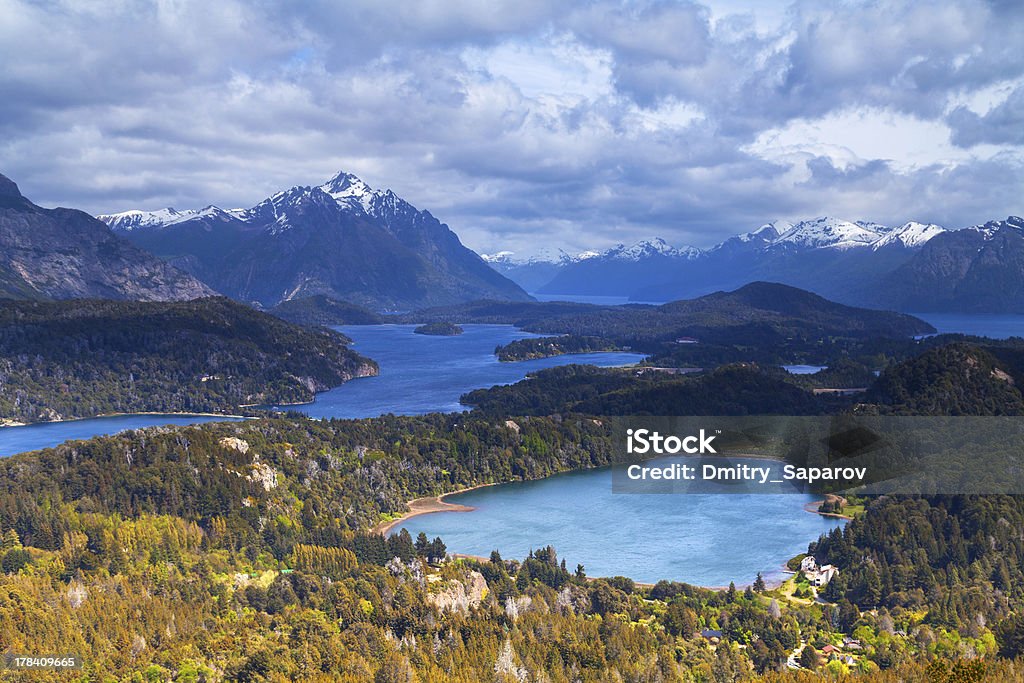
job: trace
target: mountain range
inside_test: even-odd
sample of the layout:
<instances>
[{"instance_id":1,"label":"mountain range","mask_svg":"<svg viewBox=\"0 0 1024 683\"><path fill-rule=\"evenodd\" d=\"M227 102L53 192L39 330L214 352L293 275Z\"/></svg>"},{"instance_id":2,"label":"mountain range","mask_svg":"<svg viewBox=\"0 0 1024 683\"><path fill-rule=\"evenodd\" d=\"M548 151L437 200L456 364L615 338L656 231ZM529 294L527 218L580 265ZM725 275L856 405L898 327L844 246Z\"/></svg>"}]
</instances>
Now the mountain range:
<instances>
[{"instance_id":1,"label":"mountain range","mask_svg":"<svg viewBox=\"0 0 1024 683\"><path fill-rule=\"evenodd\" d=\"M108 299L153 301L186 300L213 295L213 291L196 279L113 234L108 227L85 212L66 208L43 209L24 197L16 184L0 174L0 298L45 300L94 297Z\"/></svg>"},{"instance_id":2,"label":"mountain range","mask_svg":"<svg viewBox=\"0 0 1024 683\"><path fill-rule=\"evenodd\" d=\"M28 299L102 298L148 300L188 300L218 293L264 308L310 297L342 300L378 311L399 311L479 300L530 301L527 291L550 296L609 296L654 302L691 298L761 280L803 288L844 304L918 312L1024 313L1024 220L1016 216L956 230L914 221L895 227L823 217L794 223L769 223L706 249L672 247L660 238L572 256L560 251L522 261L507 252L481 257L463 245L447 225L389 191L374 190L354 175L342 172L319 186L300 186L279 192L248 209L134 210L97 217L69 208L42 209L24 197L14 182L0 175L0 297Z\"/></svg>"},{"instance_id":3,"label":"mountain range","mask_svg":"<svg viewBox=\"0 0 1024 683\"><path fill-rule=\"evenodd\" d=\"M238 300L268 308L296 298L324 295L381 310L399 310L479 299L530 300L520 287L489 267L476 253L462 245L456 234L427 211L421 211L389 190L374 190L354 175L341 172L320 186L301 186L277 193L248 209L225 210L215 206L197 210L127 211L98 217L116 233L201 280L214 289Z\"/></svg>"},{"instance_id":4,"label":"mountain range","mask_svg":"<svg viewBox=\"0 0 1024 683\"><path fill-rule=\"evenodd\" d=\"M625 296L635 301L665 301L732 289L754 281L773 281L800 287L845 304L921 312L939 311L985 313L1024 313L1024 220L1011 215L1008 219L951 231L937 225L911 222L893 228L865 221L853 222L827 217L792 223L768 223L749 233L734 236L708 249L674 248L658 238L628 246L620 245L603 252L588 251L573 257L564 253L517 262L508 252L485 257L493 267L533 292L545 295Z\"/></svg>"}]
</instances>

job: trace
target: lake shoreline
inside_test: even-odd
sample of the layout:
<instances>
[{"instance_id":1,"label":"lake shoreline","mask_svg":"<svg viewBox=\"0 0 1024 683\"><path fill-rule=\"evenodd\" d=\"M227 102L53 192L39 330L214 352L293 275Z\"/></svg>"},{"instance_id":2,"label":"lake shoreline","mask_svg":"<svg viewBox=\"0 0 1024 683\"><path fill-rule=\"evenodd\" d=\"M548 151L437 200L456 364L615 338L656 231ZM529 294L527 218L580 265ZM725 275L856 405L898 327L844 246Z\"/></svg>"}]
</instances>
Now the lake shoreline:
<instances>
[{"instance_id":1,"label":"lake shoreline","mask_svg":"<svg viewBox=\"0 0 1024 683\"><path fill-rule=\"evenodd\" d=\"M412 518L437 512L470 512L476 510L475 507L445 502L446 497L460 494L479 489L498 485L506 482L497 482L477 485L434 496L430 496L413 499L407 502L408 510L396 519L380 522L371 529L371 533L380 534L386 536L399 525Z\"/></svg>"},{"instance_id":2,"label":"lake shoreline","mask_svg":"<svg viewBox=\"0 0 1024 683\"><path fill-rule=\"evenodd\" d=\"M371 529L371 533L387 536L409 520L424 515L442 512L472 512L479 509L473 506L446 502L445 498L479 489L507 484L538 480L517 480L481 484L434 496L421 497L407 501L408 510L396 519L379 522ZM774 570L765 570L770 575L764 578L769 590L775 590L782 586L787 579L787 574L796 574L783 562ZM851 521L852 517L834 513L819 512L817 508L825 501L823 499L804 503L801 507L803 511L823 517ZM488 562L490 558L470 553L451 552L450 557L454 560L465 560ZM729 585L706 585L669 579L671 581L683 583L702 589L721 592L729 589ZM783 458L747 453L730 455L737 458L785 461ZM568 470L550 475L541 479L579 472L586 472L605 467ZM753 579L743 583L734 583L737 589L743 590L753 585ZM656 584L634 580L635 584L640 587L651 588ZM612 578L609 576L587 576L587 581Z\"/></svg>"},{"instance_id":3,"label":"lake shoreline","mask_svg":"<svg viewBox=\"0 0 1024 683\"><path fill-rule=\"evenodd\" d=\"M475 507L445 502L444 498L483 488L525 480L514 480L509 482L497 482L477 485L438 495L418 498L407 501L408 510L396 519L380 522L371 528L371 533L387 536L396 526L414 517L439 512L473 512ZM835 513L825 513L818 509L824 500L807 502L803 507L804 511L824 517L852 521L853 517ZM743 459L756 459L785 462L784 458L778 456L764 455L752 453L724 453L716 457L729 457ZM602 468L583 468L554 473L549 477L567 473L589 471ZM655 458L636 461L640 463L655 459ZM615 467L614 463L603 467ZM466 559L474 556L465 555Z\"/></svg>"},{"instance_id":4,"label":"lake shoreline","mask_svg":"<svg viewBox=\"0 0 1024 683\"><path fill-rule=\"evenodd\" d=\"M252 416L221 413L197 412L174 412L154 411L106 413L87 417L78 417L55 420L48 420L28 423L9 420L0 420L0 429L11 427L18 427L39 426L51 424L61 424L108 418L150 416L185 417L222 417L228 419L239 420L258 419Z\"/></svg>"},{"instance_id":5,"label":"lake shoreline","mask_svg":"<svg viewBox=\"0 0 1024 683\"><path fill-rule=\"evenodd\" d=\"M824 500L812 501L804 505L805 511L825 517L840 519L851 521L855 518L853 517L839 513L833 513L821 512L819 508L826 501Z\"/></svg>"}]
</instances>

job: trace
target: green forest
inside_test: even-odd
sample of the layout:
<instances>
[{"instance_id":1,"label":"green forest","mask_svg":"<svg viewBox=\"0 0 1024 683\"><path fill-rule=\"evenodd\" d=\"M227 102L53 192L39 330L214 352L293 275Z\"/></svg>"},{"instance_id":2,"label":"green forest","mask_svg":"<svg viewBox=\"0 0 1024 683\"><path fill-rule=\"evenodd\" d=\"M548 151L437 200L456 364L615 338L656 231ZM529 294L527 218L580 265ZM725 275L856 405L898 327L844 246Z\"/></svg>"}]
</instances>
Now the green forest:
<instances>
[{"instance_id":1,"label":"green forest","mask_svg":"<svg viewBox=\"0 0 1024 683\"><path fill-rule=\"evenodd\" d=\"M501 362L511 362L569 354L573 354L618 351L623 350L612 341L599 337L571 335L561 335L563 336L520 339L496 348L495 354Z\"/></svg>"},{"instance_id":2,"label":"green forest","mask_svg":"<svg viewBox=\"0 0 1024 683\"><path fill-rule=\"evenodd\" d=\"M655 360L681 350L675 341L684 336L699 342L682 350L704 354L715 348L719 362L784 358L799 353L826 356L856 341L863 344L875 338L902 339L935 331L930 325L909 315L844 306L799 289L772 283L752 283L732 292L720 292L691 300L678 301L658 306L644 305L604 306L564 302L528 303L481 302L414 312L401 317L404 322L509 323L528 331L548 335L601 338L618 346L655 355ZM750 350L755 348L759 356L752 356Z\"/></svg>"},{"instance_id":3,"label":"green forest","mask_svg":"<svg viewBox=\"0 0 1024 683\"><path fill-rule=\"evenodd\" d=\"M307 402L320 392L358 376L376 373L376 364L348 349L346 337L328 330L299 327L224 298L210 298L178 303L149 303L95 300L52 302L0 301L0 421L33 422L132 412L238 412L253 404Z\"/></svg>"},{"instance_id":4,"label":"green forest","mask_svg":"<svg viewBox=\"0 0 1024 683\"><path fill-rule=\"evenodd\" d=\"M405 500L482 483L541 477L562 470L601 466L615 459L607 426L595 419L519 418L515 427L471 414L348 421L281 418L170 429L151 428L16 456L1 461L0 637L9 651L73 652L84 656L83 680L595 681L688 681L807 680L810 674L865 676L870 680L969 680L982 669L994 680L1018 680L1024 621L1017 616L1022 587L1024 506L1016 498L878 499L844 529L811 544L809 551L842 567L843 575L825 590L826 603L815 603L751 577L751 587L715 591L668 581L645 587L622 577L591 579L584 568L542 543L529 557L444 561L444 540L369 534L372 525L404 509ZM802 672L785 670L788 655L801 645ZM33 680L64 680L63 674L33 674Z\"/></svg>"},{"instance_id":5,"label":"green forest","mask_svg":"<svg viewBox=\"0 0 1024 683\"><path fill-rule=\"evenodd\" d=\"M793 558L794 577L777 586L751 575L722 591L665 581L645 586L624 577L596 577L540 537L528 557L502 557L499 539L489 558L452 558L443 538L373 532L406 511L408 501L484 484L542 478L559 472L607 466L621 459L609 415L1021 415L1024 411L1024 342L955 337L885 339L868 329L835 340L846 350L817 375L792 376L771 362L719 362L695 372L645 365L619 370L570 365L542 371L518 383L469 393L469 413L351 420L314 420L292 413L232 423L150 428L78 441L0 460L0 639L7 653L67 653L82 656L83 668L72 673L3 671L10 680L152 681L548 682L925 681L1024 681L1024 501L1014 496L830 496L826 511L852 517L845 527L809 543L808 554L841 570L825 588L814 589ZM72 414L139 408L132 401L229 409L258 396L302 396L374 368L333 332L296 326L217 298L170 306L103 302L4 304L0 311L4 401ZM786 327L777 318L749 348L723 342L705 347L764 350ZM843 396L814 392L833 386L859 389ZM141 371L152 366L157 380L142 386ZM113 380L127 372L135 394Z\"/></svg>"},{"instance_id":6,"label":"green forest","mask_svg":"<svg viewBox=\"0 0 1024 683\"><path fill-rule=\"evenodd\" d=\"M381 324L384 320L379 314L359 305L330 298L324 295L313 296L287 300L269 309L270 313L286 321L311 326L366 325Z\"/></svg>"},{"instance_id":7,"label":"green forest","mask_svg":"<svg viewBox=\"0 0 1024 683\"><path fill-rule=\"evenodd\" d=\"M416 327L413 331L418 334L433 336L457 336L463 334L464 330L461 326L447 322L435 322L433 323L427 323Z\"/></svg>"}]
</instances>

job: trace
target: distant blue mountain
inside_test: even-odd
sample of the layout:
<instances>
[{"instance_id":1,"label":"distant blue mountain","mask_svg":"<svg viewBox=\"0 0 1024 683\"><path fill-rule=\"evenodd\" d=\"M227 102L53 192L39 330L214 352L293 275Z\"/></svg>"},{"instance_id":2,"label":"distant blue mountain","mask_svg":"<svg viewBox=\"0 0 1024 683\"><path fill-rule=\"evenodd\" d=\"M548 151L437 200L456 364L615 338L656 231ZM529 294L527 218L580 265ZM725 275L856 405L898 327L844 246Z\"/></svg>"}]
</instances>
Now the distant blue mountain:
<instances>
[{"instance_id":1,"label":"distant blue mountain","mask_svg":"<svg viewBox=\"0 0 1024 683\"><path fill-rule=\"evenodd\" d=\"M674 249L659 239L573 257L561 254L557 261L517 262L507 255L491 264L530 290L544 295L621 296L637 301L667 301L734 289L752 281L768 281L789 284L846 304L911 311L1024 312L1024 221L1016 217L959 230L948 230L936 225L911 222L892 228L869 222L852 222L826 217L796 223L767 224L754 231L733 237L709 249ZM523 274L544 274L546 281L528 280Z\"/></svg>"}]
</instances>

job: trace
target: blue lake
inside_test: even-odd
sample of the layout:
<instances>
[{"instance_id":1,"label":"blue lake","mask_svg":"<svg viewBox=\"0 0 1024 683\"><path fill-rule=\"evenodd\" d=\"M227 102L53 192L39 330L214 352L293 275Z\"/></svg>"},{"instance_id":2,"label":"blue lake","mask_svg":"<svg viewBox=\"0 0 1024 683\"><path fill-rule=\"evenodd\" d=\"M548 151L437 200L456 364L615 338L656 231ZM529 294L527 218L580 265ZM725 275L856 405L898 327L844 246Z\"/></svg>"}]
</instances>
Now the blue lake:
<instances>
[{"instance_id":1,"label":"blue lake","mask_svg":"<svg viewBox=\"0 0 1024 683\"><path fill-rule=\"evenodd\" d=\"M86 439L99 435L112 434L131 429L163 425L184 425L232 419L216 416L187 415L136 414L37 424L32 425L0 428L0 457L56 445L68 440Z\"/></svg>"},{"instance_id":2,"label":"blue lake","mask_svg":"<svg viewBox=\"0 0 1024 683\"><path fill-rule=\"evenodd\" d=\"M644 358L641 354L617 353L574 354L511 363L498 361L494 353L495 346L534 336L507 325L463 325L464 334L450 337L414 334L415 325L379 325L375 326L347 326L337 328L353 339L355 350L377 361L380 367L379 376L357 379L317 396L315 403L292 407L313 417L364 418L390 413L407 415L466 410L458 401L461 395L474 389L517 382L536 370L574 363L590 364L607 367L635 364Z\"/></svg>"},{"instance_id":3,"label":"blue lake","mask_svg":"<svg viewBox=\"0 0 1024 683\"><path fill-rule=\"evenodd\" d=\"M541 302L566 301L606 306L610 306L630 304L639 304L660 305L667 302L661 301L646 301L632 300L627 296L599 295L559 294L550 294L530 293L534 298Z\"/></svg>"},{"instance_id":4,"label":"blue lake","mask_svg":"<svg viewBox=\"0 0 1024 683\"><path fill-rule=\"evenodd\" d=\"M612 493L612 468L565 473L537 481L510 483L447 496L444 501L475 507L473 512L439 512L414 517L400 524L414 536L423 531L431 538L441 535L451 552L483 556L498 548L503 557L521 559L532 549L553 545L571 570L580 562L591 576L623 575L648 584L666 578L710 587L750 584L760 571L768 581L781 578L783 562L807 549L807 543L845 522L807 512L803 506L815 498L802 494L747 494L715 493L645 494Z\"/></svg>"},{"instance_id":5,"label":"blue lake","mask_svg":"<svg viewBox=\"0 0 1024 683\"><path fill-rule=\"evenodd\" d=\"M638 354L620 353L579 354L511 363L500 363L494 355L495 346L533 335L506 325L464 325L464 335L448 337L414 334L414 325L380 325L376 326L347 326L338 328L354 340L354 349L379 362L380 376L358 379L319 395L314 403L290 407L316 417L362 418L389 414L421 414L438 411L455 411L465 409L457 402L462 394L474 389L516 382L535 370L573 363L612 366L634 364L644 357ZM57 445L69 439L80 439L154 425L175 424L193 424L225 419L206 416L175 416L141 414L0 428L0 456Z\"/></svg>"},{"instance_id":6,"label":"blue lake","mask_svg":"<svg viewBox=\"0 0 1024 683\"><path fill-rule=\"evenodd\" d=\"M813 374L825 369L825 366L811 365L783 365L782 367L791 374L795 374L799 375L806 374Z\"/></svg>"},{"instance_id":7,"label":"blue lake","mask_svg":"<svg viewBox=\"0 0 1024 683\"><path fill-rule=\"evenodd\" d=\"M1013 336L1024 336L1024 315L953 314L935 313L916 314L914 315L929 323L937 329L939 333L959 333L982 336L998 339L1004 339Z\"/></svg>"},{"instance_id":8,"label":"blue lake","mask_svg":"<svg viewBox=\"0 0 1024 683\"><path fill-rule=\"evenodd\" d=\"M669 578L705 585L746 584L760 571L771 579L786 559L805 550L808 542L840 523L806 512L802 506L811 499L802 495L612 494L610 469L564 474L541 481L511 484L472 491L449 499L479 508L471 513L429 515L407 521L410 531L442 536L452 552L485 555L497 547L508 557L522 558L532 548L553 544L572 565L583 563L591 575L626 575L643 582ZM354 341L354 348L380 363L380 376L358 379L319 395L314 403L294 408L316 417L359 417L461 410L460 395L473 389L518 381L534 370L572 363L589 363L607 366L633 364L642 358L636 354L612 353L573 355L503 364L494 357L495 346L530 335L507 325L465 325L465 334L455 337L417 336L410 325L341 327ZM223 418L203 416L131 415L0 429L0 455L52 446L64 441L153 425L199 423Z\"/></svg>"}]
</instances>

